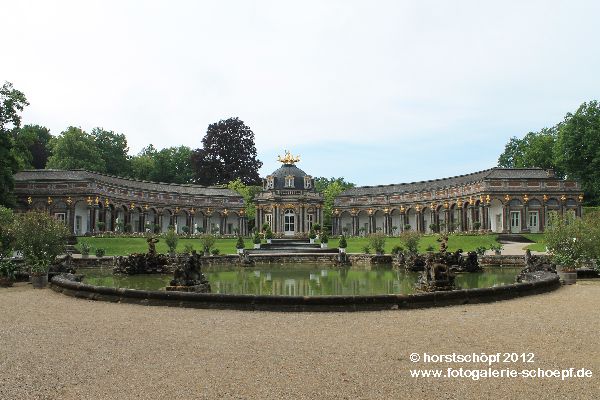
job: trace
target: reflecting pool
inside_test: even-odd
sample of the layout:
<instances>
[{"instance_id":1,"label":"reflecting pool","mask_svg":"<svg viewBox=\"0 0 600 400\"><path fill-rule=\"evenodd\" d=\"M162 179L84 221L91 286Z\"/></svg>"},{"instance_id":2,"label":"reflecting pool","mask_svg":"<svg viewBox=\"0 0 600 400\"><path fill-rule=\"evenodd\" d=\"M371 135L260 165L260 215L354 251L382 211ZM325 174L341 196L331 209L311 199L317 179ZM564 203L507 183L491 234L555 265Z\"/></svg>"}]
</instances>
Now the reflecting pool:
<instances>
[{"instance_id":1,"label":"reflecting pool","mask_svg":"<svg viewBox=\"0 0 600 400\"><path fill-rule=\"evenodd\" d=\"M341 269L305 264L263 265L258 264L252 267L211 267L202 269L212 288L212 293L233 294L284 295L296 296L406 294L414 293L419 274L394 269L390 266L364 267L353 267ZM111 268L80 269L85 276L84 282L93 285L148 290L163 290L172 278L172 275L139 275L133 276L113 275ZM490 267L479 273L457 274L456 285L460 288L492 287L514 283L516 276L522 268Z\"/></svg>"}]
</instances>

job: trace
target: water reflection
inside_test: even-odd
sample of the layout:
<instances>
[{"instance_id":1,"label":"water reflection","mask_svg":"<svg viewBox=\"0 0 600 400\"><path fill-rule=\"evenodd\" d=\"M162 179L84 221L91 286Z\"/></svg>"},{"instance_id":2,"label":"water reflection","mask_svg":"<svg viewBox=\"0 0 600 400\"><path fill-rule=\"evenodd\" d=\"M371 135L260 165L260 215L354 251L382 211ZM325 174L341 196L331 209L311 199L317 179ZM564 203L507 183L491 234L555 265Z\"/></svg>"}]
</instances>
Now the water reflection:
<instances>
[{"instance_id":1,"label":"water reflection","mask_svg":"<svg viewBox=\"0 0 600 400\"><path fill-rule=\"evenodd\" d=\"M370 268L359 268L329 269L312 265L289 265L283 266L257 265L251 268L219 268L213 267L204 272L211 285L212 293L304 296L327 295L364 295L387 294L408 294L415 292L414 286L419 274L392 269L390 265ZM86 275L85 282L95 285L150 290L162 290L168 283L172 276L160 275L114 276L110 269L87 269L81 272ZM520 268L488 268L483 273L461 274L456 277L457 288L491 287L513 283Z\"/></svg>"}]
</instances>

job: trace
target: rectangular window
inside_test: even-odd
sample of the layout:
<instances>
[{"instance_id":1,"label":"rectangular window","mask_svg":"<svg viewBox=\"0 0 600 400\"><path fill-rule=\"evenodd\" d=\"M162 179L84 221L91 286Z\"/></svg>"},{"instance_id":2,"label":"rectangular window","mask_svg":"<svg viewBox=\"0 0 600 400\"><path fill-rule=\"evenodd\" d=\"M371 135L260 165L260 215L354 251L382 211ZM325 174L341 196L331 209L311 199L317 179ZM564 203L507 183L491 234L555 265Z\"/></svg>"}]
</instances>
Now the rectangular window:
<instances>
[{"instance_id":1,"label":"rectangular window","mask_svg":"<svg viewBox=\"0 0 600 400\"><path fill-rule=\"evenodd\" d=\"M66 213L54 213L54 217L55 219L64 223L66 223Z\"/></svg>"},{"instance_id":2,"label":"rectangular window","mask_svg":"<svg viewBox=\"0 0 600 400\"><path fill-rule=\"evenodd\" d=\"M314 215L312 214L307 214L307 227L309 231L312 227L314 222Z\"/></svg>"},{"instance_id":3,"label":"rectangular window","mask_svg":"<svg viewBox=\"0 0 600 400\"><path fill-rule=\"evenodd\" d=\"M272 214L266 214L265 217L265 221L269 226L271 229L271 230L273 229L272 218Z\"/></svg>"},{"instance_id":4,"label":"rectangular window","mask_svg":"<svg viewBox=\"0 0 600 400\"><path fill-rule=\"evenodd\" d=\"M292 176L286 176L285 179L285 187L294 187L294 177Z\"/></svg>"}]
</instances>

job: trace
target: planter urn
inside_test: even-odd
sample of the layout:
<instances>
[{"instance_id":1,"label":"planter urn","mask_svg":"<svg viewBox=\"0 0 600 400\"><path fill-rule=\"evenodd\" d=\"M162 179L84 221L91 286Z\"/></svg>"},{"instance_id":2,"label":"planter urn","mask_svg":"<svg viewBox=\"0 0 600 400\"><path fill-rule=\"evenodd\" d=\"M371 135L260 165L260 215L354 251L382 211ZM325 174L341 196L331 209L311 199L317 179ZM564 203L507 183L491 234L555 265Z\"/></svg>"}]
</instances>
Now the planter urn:
<instances>
[{"instance_id":1,"label":"planter urn","mask_svg":"<svg viewBox=\"0 0 600 400\"><path fill-rule=\"evenodd\" d=\"M254 244L254 249L260 249L260 245L261 246L259 242L258 244Z\"/></svg>"},{"instance_id":2,"label":"planter urn","mask_svg":"<svg viewBox=\"0 0 600 400\"><path fill-rule=\"evenodd\" d=\"M339 248L339 252L343 254L346 253L346 248Z\"/></svg>"},{"instance_id":3,"label":"planter urn","mask_svg":"<svg viewBox=\"0 0 600 400\"><path fill-rule=\"evenodd\" d=\"M328 246L328 244L326 243L321 243L321 248L324 249L322 248L327 248Z\"/></svg>"}]
</instances>

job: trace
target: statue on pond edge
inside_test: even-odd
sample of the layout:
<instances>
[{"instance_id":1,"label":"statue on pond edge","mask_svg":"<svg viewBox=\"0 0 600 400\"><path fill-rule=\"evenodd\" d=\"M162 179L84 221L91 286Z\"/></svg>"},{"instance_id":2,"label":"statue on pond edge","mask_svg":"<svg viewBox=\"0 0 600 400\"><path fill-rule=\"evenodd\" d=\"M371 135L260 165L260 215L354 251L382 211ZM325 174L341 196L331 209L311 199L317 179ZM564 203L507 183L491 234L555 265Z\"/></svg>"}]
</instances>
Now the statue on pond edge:
<instances>
[{"instance_id":1,"label":"statue on pond edge","mask_svg":"<svg viewBox=\"0 0 600 400\"><path fill-rule=\"evenodd\" d=\"M174 278L166 288L167 291L180 291L204 293L211 293L211 287L209 282L201 271L201 257L194 249L186 258L184 262L178 265L174 272Z\"/></svg>"}]
</instances>

